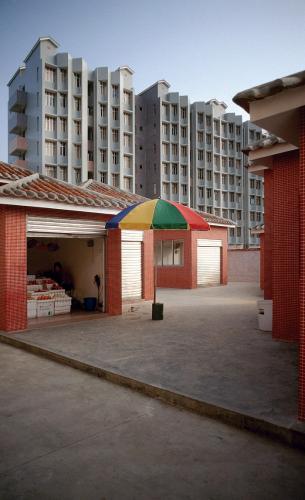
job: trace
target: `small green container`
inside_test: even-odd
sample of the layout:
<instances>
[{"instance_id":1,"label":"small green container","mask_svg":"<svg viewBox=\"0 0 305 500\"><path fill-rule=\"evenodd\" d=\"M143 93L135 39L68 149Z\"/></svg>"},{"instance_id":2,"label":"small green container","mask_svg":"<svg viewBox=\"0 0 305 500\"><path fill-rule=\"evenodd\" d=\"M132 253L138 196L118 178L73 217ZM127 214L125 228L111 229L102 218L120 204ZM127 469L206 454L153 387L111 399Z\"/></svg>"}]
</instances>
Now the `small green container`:
<instances>
[{"instance_id":1,"label":"small green container","mask_svg":"<svg viewBox=\"0 0 305 500\"><path fill-rule=\"evenodd\" d=\"M163 312L164 304L162 303L153 303L152 306L152 320L163 320Z\"/></svg>"}]
</instances>

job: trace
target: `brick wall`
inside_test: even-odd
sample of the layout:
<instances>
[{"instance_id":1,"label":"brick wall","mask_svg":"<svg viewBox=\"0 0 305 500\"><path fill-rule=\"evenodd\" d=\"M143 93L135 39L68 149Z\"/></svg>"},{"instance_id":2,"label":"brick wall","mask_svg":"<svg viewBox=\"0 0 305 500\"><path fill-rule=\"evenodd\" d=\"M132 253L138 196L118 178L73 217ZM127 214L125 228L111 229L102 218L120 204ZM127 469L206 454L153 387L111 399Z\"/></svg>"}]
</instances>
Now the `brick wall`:
<instances>
[{"instance_id":1,"label":"brick wall","mask_svg":"<svg viewBox=\"0 0 305 500\"><path fill-rule=\"evenodd\" d=\"M122 281L121 260L121 229L112 229L108 231L108 235L106 239L106 253L105 266L106 288L106 312L112 315L117 315L122 314L122 300L121 285Z\"/></svg>"},{"instance_id":2,"label":"brick wall","mask_svg":"<svg viewBox=\"0 0 305 500\"><path fill-rule=\"evenodd\" d=\"M298 339L298 296L299 274L299 201L298 197L299 175L299 152L289 152L284 154L273 156L273 186L272 249L272 287L273 309L273 323L272 334L275 339L293 342Z\"/></svg>"},{"instance_id":3,"label":"brick wall","mask_svg":"<svg viewBox=\"0 0 305 500\"><path fill-rule=\"evenodd\" d=\"M142 294L142 298L146 300L152 300L154 293L154 236L153 231L144 231L143 251L142 262L143 273Z\"/></svg>"},{"instance_id":4,"label":"brick wall","mask_svg":"<svg viewBox=\"0 0 305 500\"><path fill-rule=\"evenodd\" d=\"M1 206L0 209L0 281L1 285L0 292L0 330L8 331L24 330L27 326L27 300L26 283L27 261L26 228L26 213L22 208Z\"/></svg>"},{"instance_id":5,"label":"brick wall","mask_svg":"<svg viewBox=\"0 0 305 500\"><path fill-rule=\"evenodd\" d=\"M299 159L299 209L300 217L299 221L300 237L300 251L299 260L300 264L299 273L299 402L298 415L300 420L305 421L305 108L301 108L300 126L299 149L300 158Z\"/></svg>"},{"instance_id":6,"label":"brick wall","mask_svg":"<svg viewBox=\"0 0 305 500\"><path fill-rule=\"evenodd\" d=\"M162 230L154 232L155 241L162 240L184 240L184 265L172 267L158 267L157 274L157 279L158 287L165 288L178 288L191 289L197 287L197 240L202 238L222 240L221 267L221 284L227 284L227 228L212 226L210 231L190 231Z\"/></svg>"},{"instance_id":7,"label":"brick wall","mask_svg":"<svg viewBox=\"0 0 305 500\"><path fill-rule=\"evenodd\" d=\"M259 282L260 253L259 249L229 249L228 254L228 282Z\"/></svg>"},{"instance_id":8,"label":"brick wall","mask_svg":"<svg viewBox=\"0 0 305 500\"><path fill-rule=\"evenodd\" d=\"M272 227L273 207L272 203L273 197L273 170L266 170L264 174L264 288L264 299L272 299Z\"/></svg>"}]
</instances>

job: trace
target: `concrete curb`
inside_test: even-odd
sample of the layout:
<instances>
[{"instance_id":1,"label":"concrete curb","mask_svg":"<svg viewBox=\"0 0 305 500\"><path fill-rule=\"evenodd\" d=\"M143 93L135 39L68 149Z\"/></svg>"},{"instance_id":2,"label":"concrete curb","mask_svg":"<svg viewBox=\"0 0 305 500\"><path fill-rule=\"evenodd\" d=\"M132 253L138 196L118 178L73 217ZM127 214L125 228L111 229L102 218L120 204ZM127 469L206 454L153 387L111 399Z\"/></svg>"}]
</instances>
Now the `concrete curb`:
<instances>
[{"instance_id":1,"label":"concrete curb","mask_svg":"<svg viewBox=\"0 0 305 500\"><path fill-rule=\"evenodd\" d=\"M85 372L104 379L108 381L131 389L153 398L158 399L165 403L212 418L241 429L247 430L278 441L294 448L305 450L305 434L295 429L284 427L250 415L245 414L185 395L176 391L175 392L161 387L143 382L139 380L133 379L122 374L114 372L95 366L76 358L72 358L58 352L44 348L33 343L15 338L11 335L0 333L0 342L22 349L26 351Z\"/></svg>"}]
</instances>

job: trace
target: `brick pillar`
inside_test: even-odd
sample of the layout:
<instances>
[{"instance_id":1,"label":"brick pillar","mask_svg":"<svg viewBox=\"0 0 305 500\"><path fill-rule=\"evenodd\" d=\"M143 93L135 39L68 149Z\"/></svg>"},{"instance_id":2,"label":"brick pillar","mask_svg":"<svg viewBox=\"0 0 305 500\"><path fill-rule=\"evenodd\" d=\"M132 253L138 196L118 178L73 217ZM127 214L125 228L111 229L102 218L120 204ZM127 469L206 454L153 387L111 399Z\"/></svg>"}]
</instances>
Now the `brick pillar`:
<instances>
[{"instance_id":1,"label":"brick pillar","mask_svg":"<svg viewBox=\"0 0 305 500\"><path fill-rule=\"evenodd\" d=\"M264 287L264 235L263 233L259 235L260 239L260 287L263 291Z\"/></svg>"},{"instance_id":2,"label":"brick pillar","mask_svg":"<svg viewBox=\"0 0 305 500\"><path fill-rule=\"evenodd\" d=\"M272 299L272 220L273 208L272 204L273 196L273 174L272 170L266 170L264 174L264 299Z\"/></svg>"},{"instance_id":3,"label":"brick pillar","mask_svg":"<svg viewBox=\"0 0 305 500\"><path fill-rule=\"evenodd\" d=\"M299 274L299 201L298 196L299 174L299 152L289 152L274 156L273 161L273 210L272 233L273 237L272 258L272 288L273 310L273 322L272 335L274 339L292 342L298 341L298 296Z\"/></svg>"},{"instance_id":4,"label":"brick pillar","mask_svg":"<svg viewBox=\"0 0 305 500\"><path fill-rule=\"evenodd\" d=\"M8 332L26 329L27 325L27 294L26 285L27 263L26 217L26 213L22 208L2 206L0 209L0 329Z\"/></svg>"},{"instance_id":5,"label":"brick pillar","mask_svg":"<svg viewBox=\"0 0 305 500\"><path fill-rule=\"evenodd\" d=\"M300 117L299 158L299 212L300 216L299 221L299 228L300 232L299 247L300 251L299 260L300 264L299 275L299 389L298 412L298 416L300 420L305 421L305 108L303 107L300 112L301 116Z\"/></svg>"},{"instance_id":6,"label":"brick pillar","mask_svg":"<svg viewBox=\"0 0 305 500\"><path fill-rule=\"evenodd\" d=\"M144 231L143 249L142 262L142 272L143 276L142 291L142 298L146 300L153 300L154 290L154 234L152 230Z\"/></svg>"},{"instance_id":7,"label":"brick pillar","mask_svg":"<svg viewBox=\"0 0 305 500\"><path fill-rule=\"evenodd\" d=\"M106 241L105 275L106 279L105 281L106 293L106 312L112 315L118 315L122 314L122 293L121 286L122 282L121 249L121 229L109 229Z\"/></svg>"},{"instance_id":8,"label":"brick pillar","mask_svg":"<svg viewBox=\"0 0 305 500\"><path fill-rule=\"evenodd\" d=\"M223 235L222 239L221 258L221 284L223 285L227 285L228 281L228 230L229 229L225 228L222 231Z\"/></svg>"}]
</instances>

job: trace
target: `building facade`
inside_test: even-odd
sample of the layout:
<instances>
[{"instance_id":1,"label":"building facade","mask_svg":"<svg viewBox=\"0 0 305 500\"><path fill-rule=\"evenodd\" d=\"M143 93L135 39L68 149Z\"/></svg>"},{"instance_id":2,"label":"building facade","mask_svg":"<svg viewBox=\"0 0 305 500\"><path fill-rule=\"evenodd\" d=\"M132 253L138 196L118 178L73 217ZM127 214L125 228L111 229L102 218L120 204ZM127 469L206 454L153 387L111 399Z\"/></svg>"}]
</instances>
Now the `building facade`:
<instances>
[{"instance_id":1,"label":"building facade","mask_svg":"<svg viewBox=\"0 0 305 500\"><path fill-rule=\"evenodd\" d=\"M134 193L134 106L133 71L125 65L112 72L104 66L90 71L83 58L73 58L67 53L58 53L58 43L50 37L41 37L31 50L8 84L9 90L8 119L8 155L11 162L58 179L78 184L92 178Z\"/></svg>"},{"instance_id":2,"label":"building facade","mask_svg":"<svg viewBox=\"0 0 305 500\"><path fill-rule=\"evenodd\" d=\"M226 112L227 105L214 99L207 102L197 102L190 104L188 97L169 92L169 84L163 80L156 83L136 96L136 192L150 198L157 197L178 201L198 210L210 213L234 221L235 227L229 228L229 243L231 247L258 246L260 240L250 234L250 228L263 220L263 183L254 174L248 174L246 157L241 150L250 143L261 138L262 130L248 122L243 123L241 116Z\"/></svg>"},{"instance_id":3,"label":"building facade","mask_svg":"<svg viewBox=\"0 0 305 500\"><path fill-rule=\"evenodd\" d=\"M190 158L190 111L189 100L187 96L181 96L177 93L167 92L170 86L164 79L156 83L136 96L136 192L151 198L159 197L179 202L191 207Z\"/></svg>"},{"instance_id":4,"label":"building facade","mask_svg":"<svg viewBox=\"0 0 305 500\"><path fill-rule=\"evenodd\" d=\"M244 218L245 222L244 227L244 243L246 247L259 247L261 242L258 233L251 231L251 230L258 225L262 225L264 221L264 178L253 173L249 169L248 155L243 155L244 173L244 182L243 186L244 194ZM245 149L251 146L255 143L261 140L264 136L262 129L253 123L247 121L243 123L243 148Z\"/></svg>"}]
</instances>

